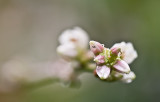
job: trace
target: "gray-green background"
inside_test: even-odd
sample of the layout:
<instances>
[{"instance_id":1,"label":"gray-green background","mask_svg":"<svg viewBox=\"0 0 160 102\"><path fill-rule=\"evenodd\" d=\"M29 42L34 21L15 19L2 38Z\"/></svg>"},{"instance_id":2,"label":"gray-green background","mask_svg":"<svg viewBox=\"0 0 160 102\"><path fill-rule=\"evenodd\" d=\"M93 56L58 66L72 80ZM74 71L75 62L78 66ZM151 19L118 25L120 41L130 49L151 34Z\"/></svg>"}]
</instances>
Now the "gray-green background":
<instances>
[{"instance_id":1,"label":"gray-green background","mask_svg":"<svg viewBox=\"0 0 160 102\"><path fill-rule=\"evenodd\" d=\"M17 54L32 56L41 61L48 60L48 59L57 58L56 51L56 47L58 43L57 39L59 35L64 29L76 26L80 26L88 32L90 39L99 41L109 47L111 47L114 43L122 41L128 41L132 42L137 50L139 57L131 64L131 68L136 74L138 78L130 84L125 84L120 82L110 83L105 83L98 80L91 74L85 74L81 76L82 85L80 89L66 88L59 85L61 84L51 84L43 86L39 88L28 89L24 91L18 91L6 94L0 93L0 102L160 102L160 40L160 0L0 0L0 58L1 64Z\"/></svg>"}]
</instances>

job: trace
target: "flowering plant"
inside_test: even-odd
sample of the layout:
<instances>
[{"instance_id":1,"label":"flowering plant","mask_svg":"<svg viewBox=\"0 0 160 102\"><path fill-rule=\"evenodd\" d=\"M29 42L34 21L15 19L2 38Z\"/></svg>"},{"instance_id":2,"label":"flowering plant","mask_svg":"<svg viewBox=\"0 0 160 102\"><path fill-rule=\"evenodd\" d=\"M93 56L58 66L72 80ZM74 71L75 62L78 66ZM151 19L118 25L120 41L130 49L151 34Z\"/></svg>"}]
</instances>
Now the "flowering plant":
<instances>
[{"instance_id":1,"label":"flowering plant","mask_svg":"<svg viewBox=\"0 0 160 102\"><path fill-rule=\"evenodd\" d=\"M135 77L135 76L134 72L131 71L129 65L136 57L137 59L137 53L134 49L132 44L131 43L127 43L123 42L115 44L111 49L107 48L105 48L103 44L101 44L98 42L94 41L90 41L90 48L91 50L94 54L95 55L94 60L95 61L97 65L96 70L96 75L98 75L100 79L108 81L122 80L124 82L128 83L132 82L132 81Z\"/></svg>"},{"instance_id":2,"label":"flowering plant","mask_svg":"<svg viewBox=\"0 0 160 102\"><path fill-rule=\"evenodd\" d=\"M42 85L38 83L46 83L44 82L50 80L51 83L56 82L62 82L66 85L64 86L75 87L79 87L81 84L79 78L79 77L82 73L87 72L91 73L95 76L100 80L108 82L119 81L119 80L125 83L131 83L135 78L136 77L133 71L132 72L128 64L131 64L137 57L138 56L136 51L133 46L129 41L129 43L123 42L114 44L112 48L107 48L102 44L96 41L89 41L89 37L87 33L82 29L78 27L74 27L76 28L66 30L60 35L59 40L60 45L57 47L57 51L61 58L56 61L45 61L43 62L35 61L35 59L31 57L31 58L23 56L17 56L14 58L8 61L2 65L2 68L0 68L0 92L2 91L7 92L11 91L26 85L26 87L31 87L35 85ZM90 44L90 50L88 47Z\"/></svg>"},{"instance_id":3,"label":"flowering plant","mask_svg":"<svg viewBox=\"0 0 160 102\"><path fill-rule=\"evenodd\" d=\"M113 81L121 80L122 82L129 83L136 77L134 73L134 72L131 71L129 65L130 64L137 58L137 53L132 44L133 43L124 43L126 42L117 43L110 48L110 49L105 47L104 44L102 44L96 41L90 41L89 43L89 38L86 32L80 28L78 27L73 28L75 29L70 29L63 32L61 36L59 38L60 46L58 46L57 51L61 57L70 63L71 63L71 67L75 68L73 73L78 73L77 77L81 72L85 72L85 71L93 73L96 76L101 80L110 82ZM88 48L87 50L88 43L90 46L90 51Z\"/></svg>"}]
</instances>

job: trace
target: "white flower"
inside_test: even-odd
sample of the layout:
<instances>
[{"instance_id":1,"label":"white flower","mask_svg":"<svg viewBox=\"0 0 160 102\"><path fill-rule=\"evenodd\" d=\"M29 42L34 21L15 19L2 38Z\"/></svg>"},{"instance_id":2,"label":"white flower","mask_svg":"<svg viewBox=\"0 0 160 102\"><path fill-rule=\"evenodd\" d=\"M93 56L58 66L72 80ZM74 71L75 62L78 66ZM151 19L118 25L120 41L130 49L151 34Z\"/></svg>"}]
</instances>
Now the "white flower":
<instances>
[{"instance_id":1,"label":"white flower","mask_svg":"<svg viewBox=\"0 0 160 102\"><path fill-rule=\"evenodd\" d=\"M130 83L134 80L136 76L135 76L134 72L131 71L129 74L123 74L123 76L121 80L122 81L125 83Z\"/></svg>"},{"instance_id":2,"label":"white flower","mask_svg":"<svg viewBox=\"0 0 160 102\"><path fill-rule=\"evenodd\" d=\"M67 58L70 57L68 58L73 58L77 56L78 52L75 45L72 43L65 43L67 44L63 44L59 46L58 45L57 52L63 57Z\"/></svg>"},{"instance_id":3,"label":"white flower","mask_svg":"<svg viewBox=\"0 0 160 102\"><path fill-rule=\"evenodd\" d=\"M66 44L71 42L75 44L79 47L83 49L86 49L88 45L89 39L88 35L85 31L78 27L74 27L76 28L66 30L63 32L59 38L59 42L62 44Z\"/></svg>"},{"instance_id":4,"label":"white flower","mask_svg":"<svg viewBox=\"0 0 160 102\"><path fill-rule=\"evenodd\" d=\"M110 68L105 65L101 66L97 66L96 71L97 75L102 79L107 79L110 73Z\"/></svg>"},{"instance_id":5,"label":"white flower","mask_svg":"<svg viewBox=\"0 0 160 102\"><path fill-rule=\"evenodd\" d=\"M121 43L114 44L112 48L110 49L117 48L121 48L123 60L129 64L133 62L134 60L135 59L136 59L138 55L137 54L137 53L132 44L133 43L128 42L130 43L121 42Z\"/></svg>"}]
</instances>

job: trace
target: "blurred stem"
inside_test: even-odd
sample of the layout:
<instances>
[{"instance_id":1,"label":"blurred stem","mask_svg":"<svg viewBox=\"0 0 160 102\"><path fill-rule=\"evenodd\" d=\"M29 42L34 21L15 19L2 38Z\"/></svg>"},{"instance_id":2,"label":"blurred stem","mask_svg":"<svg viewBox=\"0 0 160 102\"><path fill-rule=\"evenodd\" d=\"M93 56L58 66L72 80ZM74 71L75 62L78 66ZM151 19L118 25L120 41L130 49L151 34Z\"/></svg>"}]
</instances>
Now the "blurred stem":
<instances>
[{"instance_id":1,"label":"blurred stem","mask_svg":"<svg viewBox=\"0 0 160 102\"><path fill-rule=\"evenodd\" d=\"M25 89L23 90L28 90L31 89L29 90L35 89L49 85L54 83L59 82L59 79L49 78L35 82L31 83L26 83L28 84L25 83L22 87Z\"/></svg>"}]
</instances>

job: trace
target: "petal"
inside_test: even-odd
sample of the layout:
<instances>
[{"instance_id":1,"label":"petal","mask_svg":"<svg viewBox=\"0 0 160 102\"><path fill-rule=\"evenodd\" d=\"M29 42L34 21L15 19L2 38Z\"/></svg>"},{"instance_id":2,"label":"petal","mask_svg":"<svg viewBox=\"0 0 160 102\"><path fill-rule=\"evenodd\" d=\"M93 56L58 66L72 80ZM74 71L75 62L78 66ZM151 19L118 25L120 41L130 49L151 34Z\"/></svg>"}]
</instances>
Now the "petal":
<instances>
[{"instance_id":1,"label":"petal","mask_svg":"<svg viewBox=\"0 0 160 102\"><path fill-rule=\"evenodd\" d=\"M63 44L57 47L57 52L63 57L67 57L72 58L76 57L78 52L77 51L76 46L72 43L66 43L68 44Z\"/></svg>"},{"instance_id":2,"label":"petal","mask_svg":"<svg viewBox=\"0 0 160 102\"><path fill-rule=\"evenodd\" d=\"M97 75L102 79L107 79L110 73L110 68L104 65L102 66L97 66L96 71Z\"/></svg>"},{"instance_id":3,"label":"petal","mask_svg":"<svg viewBox=\"0 0 160 102\"><path fill-rule=\"evenodd\" d=\"M119 72L124 73L129 73L130 72L130 68L128 64L124 61L122 60L118 60L116 64L112 66Z\"/></svg>"},{"instance_id":4,"label":"petal","mask_svg":"<svg viewBox=\"0 0 160 102\"><path fill-rule=\"evenodd\" d=\"M126 46L127 47L125 51L124 61L125 61L129 64L133 62L138 56L138 55L132 44L133 43L127 43Z\"/></svg>"}]
</instances>

